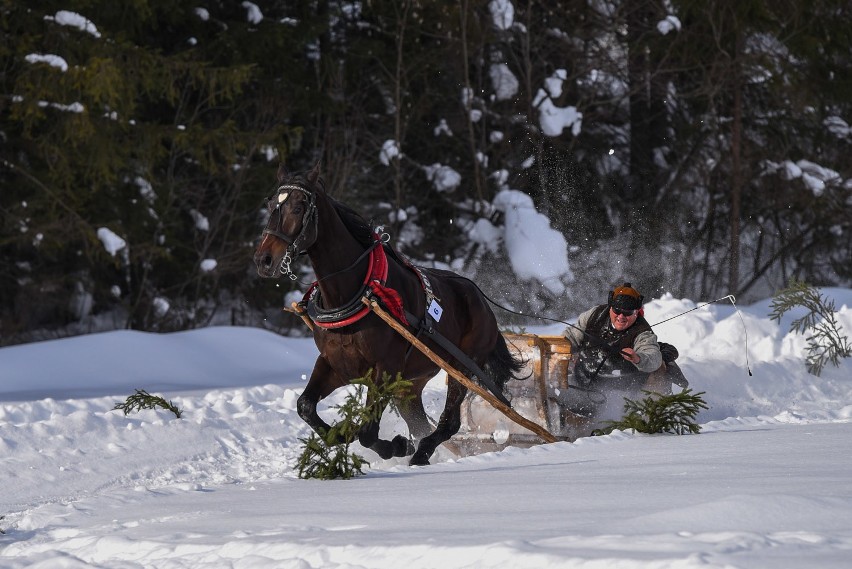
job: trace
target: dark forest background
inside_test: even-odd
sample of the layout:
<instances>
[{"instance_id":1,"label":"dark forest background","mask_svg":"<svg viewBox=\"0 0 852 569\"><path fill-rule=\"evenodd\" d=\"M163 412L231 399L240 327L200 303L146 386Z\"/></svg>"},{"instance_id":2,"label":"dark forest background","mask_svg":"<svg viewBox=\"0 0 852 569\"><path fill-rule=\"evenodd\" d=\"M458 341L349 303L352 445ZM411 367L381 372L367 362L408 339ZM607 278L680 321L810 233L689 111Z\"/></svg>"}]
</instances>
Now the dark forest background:
<instances>
[{"instance_id":1,"label":"dark forest background","mask_svg":"<svg viewBox=\"0 0 852 569\"><path fill-rule=\"evenodd\" d=\"M166 331L218 324L252 325L301 334L300 322L281 310L285 295L299 285L258 279L251 258L280 160L296 171L319 162L330 192L390 232L394 246L420 263L449 264L476 280L489 295L516 308L564 318L604 299L606 289L623 278L636 283L648 298L665 293L706 301L731 293L743 301L765 298L795 278L816 285L850 286L852 278L852 7L847 0L656 0L430 1L396 0L329 1L0 0L0 345L113 328ZM466 233L476 218L502 223L489 201L504 187L523 190L566 238L573 278L563 296L515 277L503 250L478 246ZM539 113L548 108L575 108L582 122L555 135L543 131ZM436 165L460 174L459 187L447 192L433 182ZM97 235L102 227L125 239L126 247L111 255ZM93 27L65 25L62 10L83 16ZM395 141L401 154L382 160L386 141ZM47 54L61 57L68 69L52 64ZM216 259L214 271L201 269L204 259ZM552 78L561 78L561 89L547 89Z\"/></svg>"}]
</instances>

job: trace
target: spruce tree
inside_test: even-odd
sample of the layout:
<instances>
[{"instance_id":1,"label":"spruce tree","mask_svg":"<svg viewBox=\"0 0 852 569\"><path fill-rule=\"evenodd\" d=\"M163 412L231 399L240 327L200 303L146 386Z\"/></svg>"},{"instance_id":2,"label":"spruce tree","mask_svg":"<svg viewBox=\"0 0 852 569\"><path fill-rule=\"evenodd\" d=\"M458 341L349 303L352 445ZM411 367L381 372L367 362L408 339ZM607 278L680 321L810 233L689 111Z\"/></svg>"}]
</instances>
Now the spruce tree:
<instances>
[{"instance_id":1,"label":"spruce tree","mask_svg":"<svg viewBox=\"0 0 852 569\"><path fill-rule=\"evenodd\" d=\"M852 356L852 345L846 335L841 331L842 327L837 321L834 301L824 297L820 291L804 282L794 281L790 286L776 293L772 300L770 318L780 323L781 318L789 311L801 307L807 311L800 317L793 320L790 325L790 331L804 334L809 333L807 337L806 364L809 373L819 376L827 362L838 368L842 359Z\"/></svg>"},{"instance_id":2,"label":"spruce tree","mask_svg":"<svg viewBox=\"0 0 852 569\"><path fill-rule=\"evenodd\" d=\"M251 262L251 240L259 234L261 202L273 181L279 160L298 148L299 138L286 123L306 93L281 80L282 69L287 69L295 83L301 79L305 36L287 33L282 13L270 12L258 20L242 6L221 2L202 9L190 2L150 1L136 3L92 2L21 4L7 1L2 4L0 52L4 61L0 115L5 143L1 145L0 242L0 321L4 339L15 332L79 320L91 312L119 309L126 316L115 325L150 330L182 329L206 324L219 302L242 292L251 299L257 284L245 281ZM122 249L110 252L103 242L105 230L125 241Z\"/></svg>"}]
</instances>

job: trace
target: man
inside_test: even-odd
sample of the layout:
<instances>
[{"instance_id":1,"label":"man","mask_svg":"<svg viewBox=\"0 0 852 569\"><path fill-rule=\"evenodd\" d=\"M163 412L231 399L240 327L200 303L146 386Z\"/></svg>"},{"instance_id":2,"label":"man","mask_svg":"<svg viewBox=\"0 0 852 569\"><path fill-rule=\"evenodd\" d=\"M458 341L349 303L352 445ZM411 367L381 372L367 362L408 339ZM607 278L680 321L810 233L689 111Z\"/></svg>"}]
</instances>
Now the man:
<instances>
[{"instance_id":1,"label":"man","mask_svg":"<svg viewBox=\"0 0 852 569\"><path fill-rule=\"evenodd\" d=\"M573 377L569 378L568 406L573 412L597 419L608 400L607 394L618 394L632 398L643 396L642 390L663 394L671 394L671 379L666 377L666 367L657 337L644 317L643 296L629 283L624 283L610 292L608 303L591 309L581 314L576 327L567 327L564 334L571 345L574 361ZM610 411L619 412L623 405L622 397L610 397L610 402L616 404L617 408ZM677 353L671 345L675 357Z\"/></svg>"}]
</instances>

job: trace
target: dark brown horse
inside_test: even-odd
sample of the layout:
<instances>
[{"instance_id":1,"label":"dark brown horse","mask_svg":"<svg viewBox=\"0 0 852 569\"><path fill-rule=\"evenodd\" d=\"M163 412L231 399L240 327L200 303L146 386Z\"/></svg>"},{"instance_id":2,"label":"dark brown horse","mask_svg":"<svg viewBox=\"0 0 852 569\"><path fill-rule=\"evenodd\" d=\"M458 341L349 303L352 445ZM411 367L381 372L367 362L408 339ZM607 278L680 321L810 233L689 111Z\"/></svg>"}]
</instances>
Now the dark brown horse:
<instances>
[{"instance_id":1,"label":"dark brown horse","mask_svg":"<svg viewBox=\"0 0 852 569\"><path fill-rule=\"evenodd\" d=\"M417 447L401 434L391 441L379 440L379 422L360 427L359 442L385 458L411 455L410 464L425 465L437 447L460 430L460 405L468 390L458 382L449 378L445 408L433 433L420 396L426 383L439 371L437 366L407 341L360 302L365 292L376 292L395 315L425 319L427 308L438 318L425 320L487 373L500 390L524 365L509 352L488 303L474 283L449 271L412 267L379 240L368 223L349 208L332 199L325 191L318 166L306 175L291 175L282 167L278 173L279 187L269 201L270 217L254 257L259 276L275 278L285 274L294 278L289 265L298 254L307 253L318 280L310 299L309 313L314 321L314 340L320 352L308 383L298 401L298 414L321 436L330 428L317 414L317 403L335 390L373 370L375 381L400 374L413 383L414 402L398 406L413 438L420 441ZM458 359L439 346L429 345L436 353L462 370ZM418 322L407 322L414 333Z\"/></svg>"}]
</instances>

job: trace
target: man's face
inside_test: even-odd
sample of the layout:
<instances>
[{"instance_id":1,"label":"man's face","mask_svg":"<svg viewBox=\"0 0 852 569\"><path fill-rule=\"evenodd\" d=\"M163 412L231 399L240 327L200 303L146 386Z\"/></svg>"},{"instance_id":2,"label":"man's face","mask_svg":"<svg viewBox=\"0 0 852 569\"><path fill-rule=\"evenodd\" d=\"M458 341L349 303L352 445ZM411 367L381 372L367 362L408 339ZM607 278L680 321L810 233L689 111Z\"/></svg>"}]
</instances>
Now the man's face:
<instances>
[{"instance_id":1,"label":"man's face","mask_svg":"<svg viewBox=\"0 0 852 569\"><path fill-rule=\"evenodd\" d=\"M634 311L615 309L611 307L609 311L610 318L613 328L619 331L625 330L634 324L638 316L638 311L634 310ZM623 314L619 314L620 311Z\"/></svg>"}]
</instances>

